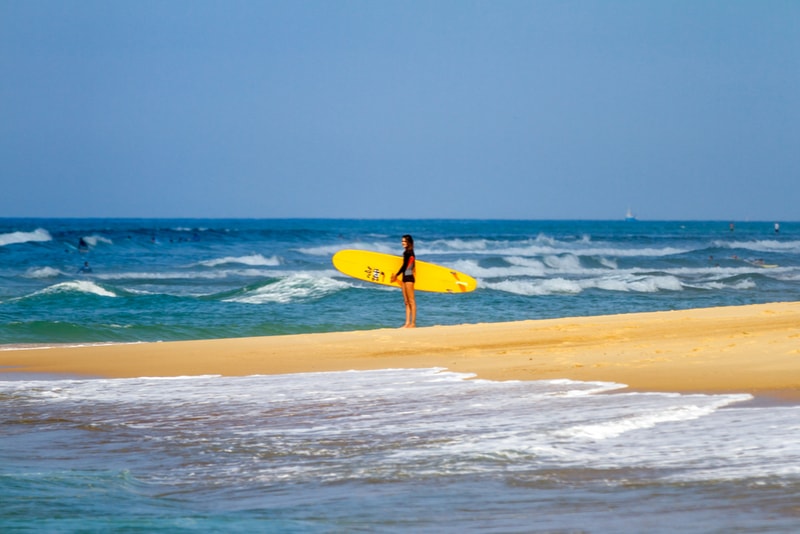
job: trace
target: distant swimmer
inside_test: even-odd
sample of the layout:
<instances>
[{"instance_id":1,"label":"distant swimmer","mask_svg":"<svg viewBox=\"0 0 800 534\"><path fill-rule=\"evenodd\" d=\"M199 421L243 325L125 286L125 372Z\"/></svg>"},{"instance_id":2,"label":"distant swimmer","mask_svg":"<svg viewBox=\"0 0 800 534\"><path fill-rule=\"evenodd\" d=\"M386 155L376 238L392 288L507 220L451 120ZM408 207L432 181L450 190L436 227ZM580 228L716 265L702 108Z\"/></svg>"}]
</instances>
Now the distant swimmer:
<instances>
[{"instance_id":1,"label":"distant swimmer","mask_svg":"<svg viewBox=\"0 0 800 534\"><path fill-rule=\"evenodd\" d=\"M85 239L82 236L79 240L78 249L81 252L86 252L89 250L89 246Z\"/></svg>"},{"instance_id":2,"label":"distant swimmer","mask_svg":"<svg viewBox=\"0 0 800 534\"><path fill-rule=\"evenodd\" d=\"M777 221L774 225L774 230L777 235L780 231L780 225Z\"/></svg>"},{"instance_id":3,"label":"distant swimmer","mask_svg":"<svg viewBox=\"0 0 800 534\"><path fill-rule=\"evenodd\" d=\"M91 267L89 265L88 260L86 263L85 261L83 266L79 268L78 273L84 274L88 274L93 272Z\"/></svg>"},{"instance_id":4,"label":"distant swimmer","mask_svg":"<svg viewBox=\"0 0 800 534\"><path fill-rule=\"evenodd\" d=\"M760 259L748 260L743 260L750 264L761 268L765 268L769 269L773 268L777 268L779 266L776 264L767 264L764 260L759 258Z\"/></svg>"}]
</instances>

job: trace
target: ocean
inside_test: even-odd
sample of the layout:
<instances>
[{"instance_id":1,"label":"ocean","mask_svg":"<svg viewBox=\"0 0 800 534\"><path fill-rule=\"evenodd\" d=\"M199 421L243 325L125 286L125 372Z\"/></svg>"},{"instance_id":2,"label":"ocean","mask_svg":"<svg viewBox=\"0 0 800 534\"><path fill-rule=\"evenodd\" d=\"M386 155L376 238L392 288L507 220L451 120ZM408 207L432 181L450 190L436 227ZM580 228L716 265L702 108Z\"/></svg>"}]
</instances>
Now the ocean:
<instances>
[{"instance_id":1,"label":"ocean","mask_svg":"<svg viewBox=\"0 0 800 534\"><path fill-rule=\"evenodd\" d=\"M563 380L491 382L437 368L269 376L109 379L0 373L0 529L4 532L675 532L796 532L800 527L800 407L739 394L703 395L628 392L623 384ZM342 248L358 248L401 254L400 235L414 234L418 259L451 266L478 279L478 290L465 295L417 293L419 326L626 313L800 300L800 223L744 222L621 221L0 219L0 350L23 350L28 346L184 340L389 328L404 324L401 292L343 277L331 266L331 255Z\"/></svg>"}]
</instances>

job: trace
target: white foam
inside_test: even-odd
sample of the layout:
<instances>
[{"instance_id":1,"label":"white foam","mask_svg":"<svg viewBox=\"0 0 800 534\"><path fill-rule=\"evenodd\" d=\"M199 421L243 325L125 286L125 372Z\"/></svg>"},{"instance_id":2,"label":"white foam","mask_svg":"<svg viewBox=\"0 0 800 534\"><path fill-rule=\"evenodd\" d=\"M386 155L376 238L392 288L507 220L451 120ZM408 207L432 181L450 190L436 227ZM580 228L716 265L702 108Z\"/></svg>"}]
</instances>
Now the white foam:
<instances>
[{"instance_id":1,"label":"white foam","mask_svg":"<svg viewBox=\"0 0 800 534\"><path fill-rule=\"evenodd\" d=\"M715 281L691 283L687 283L686 286L701 289L714 290L731 289L742 290L751 289L757 287L756 283L752 279L745 279L739 280L733 283L726 283L722 281Z\"/></svg>"},{"instance_id":2,"label":"white foam","mask_svg":"<svg viewBox=\"0 0 800 534\"><path fill-rule=\"evenodd\" d=\"M554 379L545 381L537 381L536 394L544 396L567 397L574 397L604 393L627 388L625 384L610 382L589 382L577 381L569 379Z\"/></svg>"},{"instance_id":3,"label":"white foam","mask_svg":"<svg viewBox=\"0 0 800 534\"><path fill-rule=\"evenodd\" d=\"M21 231L3 234L0 234L0 246L4 246L14 244L18 244L30 242L44 242L51 241L52 237L47 230L40 228L31 232L23 232Z\"/></svg>"},{"instance_id":4,"label":"white foam","mask_svg":"<svg viewBox=\"0 0 800 534\"><path fill-rule=\"evenodd\" d=\"M546 256L543 261L546 266L552 269L563 272L575 272L582 269L580 259L576 256L572 254L558 255L552 255Z\"/></svg>"},{"instance_id":5,"label":"white foam","mask_svg":"<svg viewBox=\"0 0 800 534\"><path fill-rule=\"evenodd\" d=\"M633 431L652 428L662 423L693 420L708 415L729 404L750 399L748 395L732 396L715 399L707 404L695 405L670 406L651 413L635 413L615 418L609 421L582 425L578 425L560 430L553 434L559 437L568 437L595 440L603 440L617 437L625 433Z\"/></svg>"},{"instance_id":6,"label":"white foam","mask_svg":"<svg viewBox=\"0 0 800 534\"><path fill-rule=\"evenodd\" d=\"M63 272L57 269L50 267L32 267L27 270L24 276L27 278L37 279L54 278L60 276L64 274Z\"/></svg>"},{"instance_id":7,"label":"white foam","mask_svg":"<svg viewBox=\"0 0 800 534\"><path fill-rule=\"evenodd\" d=\"M751 250L757 252L770 252L793 253L800 253L800 241L796 240L756 240L754 241L714 241L713 246L720 248Z\"/></svg>"},{"instance_id":8,"label":"white foam","mask_svg":"<svg viewBox=\"0 0 800 534\"><path fill-rule=\"evenodd\" d=\"M110 244L108 245L114 244L112 240L102 236L94 235L86 236L82 239L91 247L96 247L99 243Z\"/></svg>"},{"instance_id":9,"label":"white foam","mask_svg":"<svg viewBox=\"0 0 800 534\"><path fill-rule=\"evenodd\" d=\"M83 280L64 282L56 284L35 292L32 296L53 294L58 293L73 292L89 294L106 297L116 297L116 294L107 290L91 281Z\"/></svg>"},{"instance_id":10,"label":"white foam","mask_svg":"<svg viewBox=\"0 0 800 534\"><path fill-rule=\"evenodd\" d=\"M524 296L536 296L556 294L577 294L583 291L583 288L579 282L562 278L549 278L551 279L533 280L520 279L518 280L506 280L499 282L486 282L479 284L486 288Z\"/></svg>"},{"instance_id":11,"label":"white foam","mask_svg":"<svg viewBox=\"0 0 800 534\"><path fill-rule=\"evenodd\" d=\"M545 276L548 272L543 263L537 260L530 260L525 264L517 264L510 266L501 266L485 267L479 266L477 262L472 260L463 260L452 263L451 267L475 277L486 278L498 278L528 276Z\"/></svg>"},{"instance_id":12,"label":"white foam","mask_svg":"<svg viewBox=\"0 0 800 534\"><path fill-rule=\"evenodd\" d=\"M519 256L502 257L502 261L508 265L481 266L477 259L454 261L451 266L479 279L481 287L494 289L527 296L560 293L575 293L594 288L612 291L651 293L662 291L679 291L687 287L702 289L729 289L744 290L751 289L757 285L752 279L738 280L727 280L733 277L752 274L784 280L796 275L788 269L763 269L751 266L729 267L708 266L704 267L680 267L661 269L655 272L644 272L640 269L618 269L615 261L596 258L604 267L596 268L583 267L579 257L574 255L546 256L542 259Z\"/></svg>"},{"instance_id":13,"label":"white foam","mask_svg":"<svg viewBox=\"0 0 800 534\"><path fill-rule=\"evenodd\" d=\"M352 286L350 284L327 277L317 277L309 275L298 274L290 276L248 292L243 295L225 299L225 302L235 302L249 304L256 304L277 303L284 304L301 300L318 299Z\"/></svg>"},{"instance_id":14,"label":"white foam","mask_svg":"<svg viewBox=\"0 0 800 534\"><path fill-rule=\"evenodd\" d=\"M231 256L198 262L198 265L209 267L216 267L221 265L236 264L241 264L251 266L277 266L281 265L280 257L274 256L268 258L260 254L251 254L251 255L232 257Z\"/></svg>"},{"instance_id":15,"label":"white foam","mask_svg":"<svg viewBox=\"0 0 800 534\"><path fill-rule=\"evenodd\" d=\"M557 294L577 294L590 289L599 289L608 291L627 292L652 293L663 291L679 291L683 290L683 283L675 276L644 276L622 273L609 276L601 276L593 278L570 279L562 277L557 277L530 279L524 278L498 281L481 281L481 287L525 296L537 296Z\"/></svg>"},{"instance_id":16,"label":"white foam","mask_svg":"<svg viewBox=\"0 0 800 534\"><path fill-rule=\"evenodd\" d=\"M612 246L603 247L599 246L590 247L576 246L575 244L559 243L558 246L542 246L538 244L517 244L481 251L472 251L476 254L487 253L494 255L535 257L540 256L556 256L564 254L572 254L584 257L625 257L629 258L640 257L660 257L681 254L692 251L688 249L671 247L657 248L620 248Z\"/></svg>"},{"instance_id":17,"label":"white foam","mask_svg":"<svg viewBox=\"0 0 800 534\"><path fill-rule=\"evenodd\" d=\"M571 469L647 469L649 476L679 481L800 475L800 448L796 439L800 407L740 407L734 404L752 398L748 395L687 395L656 393L599 394L622 388L621 384L564 380L494 382L438 369L397 369L242 377L192 376L164 379L156 377L110 380L0 381L0 392L6 393L8 402L25 402L26 410L46 412L48 421L58 421L62 412L67 425L87 410L93 421L114 427L147 429L149 453L155 454L153 447L184 454L203 444L202 451L226 451L206 465L215 481L229 477L267 482L315 480L344 481L352 479L478 473L548 473ZM82 451L87 444L79 441L74 447ZM254 449L269 455L269 462Z\"/></svg>"},{"instance_id":18,"label":"white foam","mask_svg":"<svg viewBox=\"0 0 800 534\"><path fill-rule=\"evenodd\" d=\"M15 351L36 350L91 347L96 347L116 345L133 345L147 343L140 341L136 341L132 342L109 342L87 343L59 343L51 345L43 344L8 345L0 345L0 351ZM129 326L116 325L112 325L113 327L124 328L129 328Z\"/></svg>"},{"instance_id":19,"label":"white foam","mask_svg":"<svg viewBox=\"0 0 800 534\"><path fill-rule=\"evenodd\" d=\"M504 260L511 265L516 266L526 267L534 270L534 272L544 269L545 265L541 260L537 259L519 256L511 256L509 257L505 257Z\"/></svg>"},{"instance_id":20,"label":"white foam","mask_svg":"<svg viewBox=\"0 0 800 534\"><path fill-rule=\"evenodd\" d=\"M268 277L277 276L275 271L256 269L227 269L221 270L200 272L198 271L138 272L98 273L93 274L95 278L105 280L198 280L217 280L235 276L246 277Z\"/></svg>"},{"instance_id":21,"label":"white foam","mask_svg":"<svg viewBox=\"0 0 800 534\"><path fill-rule=\"evenodd\" d=\"M415 251L419 254L439 254L444 255L456 253L460 254L465 253L482 253L488 251L493 245L492 241L485 239L457 239L422 241L418 244L420 245L415 244Z\"/></svg>"},{"instance_id":22,"label":"white foam","mask_svg":"<svg viewBox=\"0 0 800 534\"><path fill-rule=\"evenodd\" d=\"M614 269L614 270L618 269L618 262L615 260L610 259L602 257L596 259L602 265L610 269Z\"/></svg>"},{"instance_id":23,"label":"white foam","mask_svg":"<svg viewBox=\"0 0 800 534\"><path fill-rule=\"evenodd\" d=\"M565 254L594 257L658 257L682 254L693 250L688 248L664 247L621 248L601 243L594 243L586 236L576 241L562 241L543 235L533 239L516 241L477 239L457 239L425 241L421 240L416 243L415 250L421 260L426 260L426 256L468 255L485 256L509 256L530 257L557 256ZM297 248L297 252L314 256L331 256L340 250L346 249L367 250L400 255L401 249L389 240L373 242L360 241L312 247Z\"/></svg>"}]
</instances>

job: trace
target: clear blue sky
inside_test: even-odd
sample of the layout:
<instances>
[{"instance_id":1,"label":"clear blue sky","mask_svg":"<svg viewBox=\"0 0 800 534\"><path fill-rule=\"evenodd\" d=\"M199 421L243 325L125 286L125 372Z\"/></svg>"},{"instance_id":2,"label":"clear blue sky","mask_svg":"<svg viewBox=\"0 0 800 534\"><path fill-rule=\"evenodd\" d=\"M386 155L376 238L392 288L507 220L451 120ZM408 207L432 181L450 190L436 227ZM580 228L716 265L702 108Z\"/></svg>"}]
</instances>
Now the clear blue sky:
<instances>
[{"instance_id":1,"label":"clear blue sky","mask_svg":"<svg viewBox=\"0 0 800 534\"><path fill-rule=\"evenodd\" d=\"M404 1L0 0L0 216L139 217L276 217L618 219L630 207L642 219L800 220L800 1L706 1Z\"/></svg>"}]
</instances>

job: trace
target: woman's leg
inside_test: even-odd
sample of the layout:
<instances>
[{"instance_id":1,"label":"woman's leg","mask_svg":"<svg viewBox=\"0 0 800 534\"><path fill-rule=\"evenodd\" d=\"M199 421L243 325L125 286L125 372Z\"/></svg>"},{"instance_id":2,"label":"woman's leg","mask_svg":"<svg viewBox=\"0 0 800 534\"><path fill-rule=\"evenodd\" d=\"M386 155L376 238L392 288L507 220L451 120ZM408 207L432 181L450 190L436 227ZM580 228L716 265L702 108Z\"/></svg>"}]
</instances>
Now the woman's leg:
<instances>
[{"instance_id":1,"label":"woman's leg","mask_svg":"<svg viewBox=\"0 0 800 534\"><path fill-rule=\"evenodd\" d=\"M414 282L405 282L403 285L403 294L405 303L406 315L406 322L404 327L409 328L414 328L416 325L416 306L414 288Z\"/></svg>"}]
</instances>

